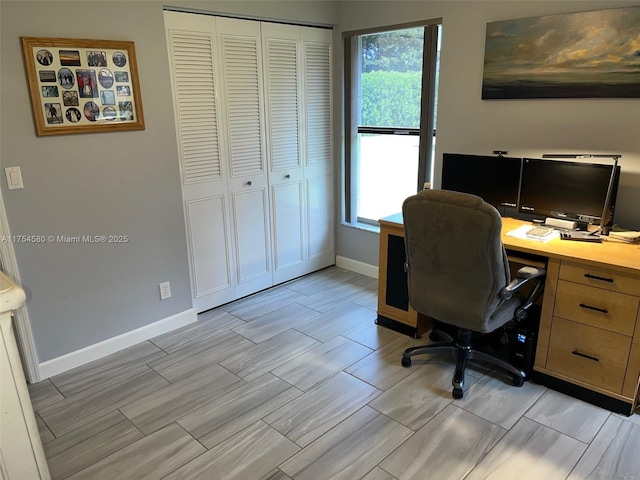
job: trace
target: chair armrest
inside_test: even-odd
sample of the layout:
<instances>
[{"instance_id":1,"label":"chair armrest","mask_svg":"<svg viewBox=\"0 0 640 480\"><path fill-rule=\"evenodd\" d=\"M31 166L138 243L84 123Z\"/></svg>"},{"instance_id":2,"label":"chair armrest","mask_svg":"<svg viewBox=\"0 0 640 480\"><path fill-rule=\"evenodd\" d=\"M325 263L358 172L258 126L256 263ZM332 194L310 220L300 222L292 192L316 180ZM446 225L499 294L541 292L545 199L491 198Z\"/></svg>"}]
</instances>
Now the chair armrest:
<instances>
[{"instance_id":1,"label":"chair armrest","mask_svg":"<svg viewBox=\"0 0 640 480\"><path fill-rule=\"evenodd\" d=\"M546 269L527 266L518 270L516 277L511 283L501 290L500 294L505 300L509 299L524 285L533 280L535 283L528 297L515 311L515 319L522 320L527 316L529 308L532 306L543 292Z\"/></svg>"},{"instance_id":2,"label":"chair armrest","mask_svg":"<svg viewBox=\"0 0 640 480\"><path fill-rule=\"evenodd\" d=\"M506 300L510 299L521 287L530 281L546 275L546 269L534 267L526 266L519 269L515 279L511 281L508 285L501 290L500 295Z\"/></svg>"}]
</instances>

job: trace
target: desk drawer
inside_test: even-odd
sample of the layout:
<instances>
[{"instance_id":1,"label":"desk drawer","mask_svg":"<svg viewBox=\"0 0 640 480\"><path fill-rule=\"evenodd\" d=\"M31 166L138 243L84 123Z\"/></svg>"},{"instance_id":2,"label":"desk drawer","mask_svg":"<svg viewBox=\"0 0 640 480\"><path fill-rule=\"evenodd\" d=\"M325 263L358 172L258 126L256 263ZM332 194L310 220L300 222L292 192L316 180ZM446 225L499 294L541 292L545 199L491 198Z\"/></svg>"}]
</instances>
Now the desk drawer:
<instances>
[{"instance_id":1,"label":"desk drawer","mask_svg":"<svg viewBox=\"0 0 640 480\"><path fill-rule=\"evenodd\" d=\"M563 261L560 268L559 278L560 279L613 291L634 295L640 295L640 278L637 276L604 268L595 267Z\"/></svg>"},{"instance_id":2,"label":"desk drawer","mask_svg":"<svg viewBox=\"0 0 640 480\"><path fill-rule=\"evenodd\" d=\"M559 280L557 289L554 316L560 317L625 335L633 336L639 301L638 297L565 281Z\"/></svg>"},{"instance_id":3,"label":"desk drawer","mask_svg":"<svg viewBox=\"0 0 640 480\"><path fill-rule=\"evenodd\" d=\"M547 364L549 370L615 393L621 393L631 344L631 338L626 336L555 317L553 323L551 334Z\"/></svg>"}]
</instances>

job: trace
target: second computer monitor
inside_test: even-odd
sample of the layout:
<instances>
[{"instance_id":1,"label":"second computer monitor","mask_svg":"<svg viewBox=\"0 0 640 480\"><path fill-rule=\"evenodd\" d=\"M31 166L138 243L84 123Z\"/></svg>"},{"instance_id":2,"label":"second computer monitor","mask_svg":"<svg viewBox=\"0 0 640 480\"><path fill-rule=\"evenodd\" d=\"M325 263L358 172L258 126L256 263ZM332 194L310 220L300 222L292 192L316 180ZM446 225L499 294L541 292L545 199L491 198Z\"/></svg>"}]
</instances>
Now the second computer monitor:
<instances>
[{"instance_id":1,"label":"second computer monitor","mask_svg":"<svg viewBox=\"0 0 640 480\"><path fill-rule=\"evenodd\" d=\"M444 189L477 195L497 208L504 207L517 207L522 159L499 156L486 156L463 154L443 153L442 177L441 188Z\"/></svg>"},{"instance_id":2,"label":"second computer monitor","mask_svg":"<svg viewBox=\"0 0 640 480\"><path fill-rule=\"evenodd\" d=\"M598 224L605 206L613 165L555 160L531 159L524 158L523 163L522 179L519 210L524 213L532 214L542 217L554 217ZM618 166L611 187L611 193L605 215L604 225L612 222L620 170Z\"/></svg>"}]
</instances>

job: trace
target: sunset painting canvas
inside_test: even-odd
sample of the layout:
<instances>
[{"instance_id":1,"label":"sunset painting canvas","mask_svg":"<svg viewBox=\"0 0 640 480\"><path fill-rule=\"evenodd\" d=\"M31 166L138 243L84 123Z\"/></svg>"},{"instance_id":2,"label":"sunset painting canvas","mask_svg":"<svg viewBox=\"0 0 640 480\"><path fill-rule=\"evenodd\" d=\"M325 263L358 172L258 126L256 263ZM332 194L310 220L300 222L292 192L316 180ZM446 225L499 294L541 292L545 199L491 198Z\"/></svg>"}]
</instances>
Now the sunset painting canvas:
<instances>
[{"instance_id":1,"label":"sunset painting canvas","mask_svg":"<svg viewBox=\"0 0 640 480\"><path fill-rule=\"evenodd\" d=\"M494 22L487 23L482 94L482 99L573 98L640 98L640 6Z\"/></svg>"}]
</instances>

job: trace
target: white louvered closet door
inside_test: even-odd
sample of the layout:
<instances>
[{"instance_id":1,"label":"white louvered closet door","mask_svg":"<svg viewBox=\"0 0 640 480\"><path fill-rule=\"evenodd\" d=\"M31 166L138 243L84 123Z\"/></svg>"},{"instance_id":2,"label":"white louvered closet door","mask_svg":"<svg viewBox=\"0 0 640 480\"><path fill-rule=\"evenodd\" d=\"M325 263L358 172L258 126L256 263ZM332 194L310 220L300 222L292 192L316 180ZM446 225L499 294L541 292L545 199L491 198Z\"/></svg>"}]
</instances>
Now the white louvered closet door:
<instances>
[{"instance_id":1,"label":"white louvered closet door","mask_svg":"<svg viewBox=\"0 0 640 480\"><path fill-rule=\"evenodd\" d=\"M333 230L334 226L333 170L331 131L331 30L174 12L164 12L173 88L194 308L200 312L335 263Z\"/></svg>"},{"instance_id":2,"label":"white louvered closet door","mask_svg":"<svg viewBox=\"0 0 640 480\"><path fill-rule=\"evenodd\" d=\"M262 41L264 58L267 144L269 164L269 181L271 201L273 253L274 266L273 271L274 283L279 283L307 274L306 255L306 246L305 201L301 136L302 125L301 116L301 101L300 34L301 28L297 26L262 23Z\"/></svg>"},{"instance_id":3,"label":"white louvered closet door","mask_svg":"<svg viewBox=\"0 0 640 480\"><path fill-rule=\"evenodd\" d=\"M334 178L332 130L332 49L333 31L325 29L301 27L302 45L303 125L302 134L304 149L305 202L307 227L307 270L311 272L335 263L334 230L335 207L334 200Z\"/></svg>"},{"instance_id":4,"label":"white louvered closet door","mask_svg":"<svg viewBox=\"0 0 640 480\"><path fill-rule=\"evenodd\" d=\"M228 152L228 166L230 174L228 183L231 200L231 213L235 245L236 291L238 298L273 285L271 256L269 194L268 187L267 166L265 158L264 113L261 38L260 22L217 17L216 24L222 69L223 118Z\"/></svg>"},{"instance_id":5,"label":"white louvered closet door","mask_svg":"<svg viewBox=\"0 0 640 480\"><path fill-rule=\"evenodd\" d=\"M220 132L220 102L218 60L215 32L215 18L174 12L164 12L171 71L184 205L194 308L198 311L206 310L236 298L233 247L230 232L230 200L227 186L228 172L224 161L225 151Z\"/></svg>"}]
</instances>

